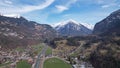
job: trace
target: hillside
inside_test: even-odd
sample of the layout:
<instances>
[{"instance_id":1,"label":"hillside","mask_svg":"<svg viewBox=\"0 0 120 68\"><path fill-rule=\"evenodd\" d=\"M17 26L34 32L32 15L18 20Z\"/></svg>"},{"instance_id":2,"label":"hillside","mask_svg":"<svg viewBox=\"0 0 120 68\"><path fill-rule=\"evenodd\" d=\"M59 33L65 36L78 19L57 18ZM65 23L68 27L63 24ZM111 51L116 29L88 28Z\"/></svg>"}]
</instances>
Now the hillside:
<instances>
[{"instance_id":1,"label":"hillside","mask_svg":"<svg viewBox=\"0 0 120 68\"><path fill-rule=\"evenodd\" d=\"M120 28L119 29L120 25L120 20L119 18L120 10L113 12L112 14L100 22L95 25L93 33L95 34L93 35L82 36L72 37L68 37L64 38L56 39L51 42L55 49L57 49L59 52L56 53L59 55L63 55L65 58L67 54L68 59L70 57L68 56L73 57L78 57L79 61L83 60L84 61L89 61L92 65L95 68L120 68L120 30L119 32ZM58 53L61 51L61 50L65 50L61 53L66 53L64 54Z\"/></svg>"},{"instance_id":2,"label":"hillside","mask_svg":"<svg viewBox=\"0 0 120 68\"><path fill-rule=\"evenodd\" d=\"M103 34L107 35L110 34L108 35L115 34L120 34L120 9L112 13L107 17L101 21L96 24L93 31L94 34Z\"/></svg>"},{"instance_id":3,"label":"hillside","mask_svg":"<svg viewBox=\"0 0 120 68\"><path fill-rule=\"evenodd\" d=\"M16 18L10 17L0 16L0 44L1 48L7 48L5 49L10 48L14 48L20 46L25 46L34 44L39 43L47 39L51 39L55 37L56 35L56 31L50 26L46 24L39 24L33 21L29 21L24 18L25 17Z\"/></svg>"},{"instance_id":4,"label":"hillside","mask_svg":"<svg viewBox=\"0 0 120 68\"><path fill-rule=\"evenodd\" d=\"M68 57L69 59L69 56L74 57L78 57L79 61L81 61L82 60L92 62L90 63L94 66L92 67L99 68L119 68L120 66L120 36L102 37L95 35L91 35L89 36L83 36L75 37L65 38L54 40L54 43L52 40L52 45L54 44L53 55L61 57ZM109 65L110 64L112 65Z\"/></svg>"}]
</instances>

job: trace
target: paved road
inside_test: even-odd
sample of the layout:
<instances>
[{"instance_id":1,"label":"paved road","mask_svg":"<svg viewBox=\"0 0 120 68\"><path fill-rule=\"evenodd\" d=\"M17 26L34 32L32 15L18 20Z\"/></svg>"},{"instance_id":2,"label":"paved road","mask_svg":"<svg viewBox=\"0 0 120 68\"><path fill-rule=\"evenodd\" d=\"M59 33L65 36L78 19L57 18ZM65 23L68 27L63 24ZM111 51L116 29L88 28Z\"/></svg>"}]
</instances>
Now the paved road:
<instances>
[{"instance_id":1,"label":"paved road","mask_svg":"<svg viewBox=\"0 0 120 68\"><path fill-rule=\"evenodd\" d=\"M39 54L35 64L34 68L40 68L44 67L40 65L43 65L43 59L45 55L45 53L47 49L47 47L49 46L45 45L41 52Z\"/></svg>"}]
</instances>

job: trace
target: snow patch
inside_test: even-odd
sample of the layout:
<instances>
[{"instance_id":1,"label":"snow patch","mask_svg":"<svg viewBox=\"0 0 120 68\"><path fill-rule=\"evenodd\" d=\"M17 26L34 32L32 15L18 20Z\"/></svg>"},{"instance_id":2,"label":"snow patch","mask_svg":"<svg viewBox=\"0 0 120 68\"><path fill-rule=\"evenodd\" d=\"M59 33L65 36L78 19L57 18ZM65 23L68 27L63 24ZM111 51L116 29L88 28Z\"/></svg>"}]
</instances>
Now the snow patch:
<instances>
[{"instance_id":1,"label":"snow patch","mask_svg":"<svg viewBox=\"0 0 120 68\"><path fill-rule=\"evenodd\" d=\"M65 26L66 24L73 23L77 25L83 25L89 29L93 30L94 26L94 25L86 23L81 22L81 23L78 22L72 19L68 19L70 20L63 21L55 24L50 25L54 28L58 27L56 28L58 29Z\"/></svg>"},{"instance_id":2,"label":"snow patch","mask_svg":"<svg viewBox=\"0 0 120 68\"><path fill-rule=\"evenodd\" d=\"M93 30L94 26L94 25L86 23L81 23L81 24L90 29Z\"/></svg>"},{"instance_id":3,"label":"snow patch","mask_svg":"<svg viewBox=\"0 0 120 68\"><path fill-rule=\"evenodd\" d=\"M16 18L20 18L21 16L18 14L4 14L3 16Z\"/></svg>"},{"instance_id":4,"label":"snow patch","mask_svg":"<svg viewBox=\"0 0 120 68\"><path fill-rule=\"evenodd\" d=\"M72 19L70 19L68 20L57 23L51 26L56 27L58 27L56 26L62 27L67 24L72 23L79 25L81 24L76 21Z\"/></svg>"}]
</instances>

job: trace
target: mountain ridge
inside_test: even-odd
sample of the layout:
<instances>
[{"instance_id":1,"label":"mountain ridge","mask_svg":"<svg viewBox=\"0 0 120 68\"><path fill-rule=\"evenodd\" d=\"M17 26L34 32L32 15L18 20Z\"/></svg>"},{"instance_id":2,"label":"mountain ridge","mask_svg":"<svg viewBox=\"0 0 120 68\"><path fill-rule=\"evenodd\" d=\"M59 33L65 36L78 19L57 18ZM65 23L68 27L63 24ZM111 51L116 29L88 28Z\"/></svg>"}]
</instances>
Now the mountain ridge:
<instances>
[{"instance_id":1,"label":"mountain ridge","mask_svg":"<svg viewBox=\"0 0 120 68\"><path fill-rule=\"evenodd\" d=\"M91 30L93 30L94 25L86 23L81 22L81 23L78 22L72 19L67 19L69 20L62 21L55 24L50 25L54 28L60 25L61 26L65 25L66 24L70 21L74 22L75 23L80 25L84 25L86 27Z\"/></svg>"},{"instance_id":2,"label":"mountain ridge","mask_svg":"<svg viewBox=\"0 0 120 68\"><path fill-rule=\"evenodd\" d=\"M107 17L101 21L97 23L96 24L93 31L94 34L109 34L107 33L111 34L116 33L120 34L120 30L119 32L120 26L120 9L112 13Z\"/></svg>"},{"instance_id":3,"label":"mountain ridge","mask_svg":"<svg viewBox=\"0 0 120 68\"><path fill-rule=\"evenodd\" d=\"M60 23L59 23L55 26L54 27L55 30L58 31L59 34L63 36L75 36L86 35L91 34L91 31L93 31L83 25L79 23L74 20L71 19Z\"/></svg>"},{"instance_id":4,"label":"mountain ridge","mask_svg":"<svg viewBox=\"0 0 120 68\"><path fill-rule=\"evenodd\" d=\"M50 25L44 24L39 24L33 21L30 21L24 18L25 17L16 18L10 17L0 16L0 43L3 48L6 47L4 48L9 47L9 48L13 47L24 46L36 44L42 42L43 42L47 39L51 39L55 37L56 37L56 32ZM18 39L19 41L19 42L17 41ZM7 43L4 43L5 41ZM2 42L3 40L4 42Z\"/></svg>"}]
</instances>

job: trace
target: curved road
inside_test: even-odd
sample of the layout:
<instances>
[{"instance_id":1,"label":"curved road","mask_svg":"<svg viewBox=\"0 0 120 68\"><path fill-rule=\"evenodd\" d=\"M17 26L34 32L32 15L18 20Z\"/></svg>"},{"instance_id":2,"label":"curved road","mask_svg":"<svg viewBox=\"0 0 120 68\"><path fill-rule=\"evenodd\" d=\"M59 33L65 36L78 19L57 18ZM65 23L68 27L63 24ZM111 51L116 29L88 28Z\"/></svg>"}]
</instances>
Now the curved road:
<instances>
[{"instance_id":1,"label":"curved road","mask_svg":"<svg viewBox=\"0 0 120 68\"><path fill-rule=\"evenodd\" d=\"M42 68L43 66L43 60L45 56L45 53L47 49L47 45L45 44L43 45L45 45L41 52L39 54L37 60L36 58L36 62L34 68Z\"/></svg>"}]
</instances>

